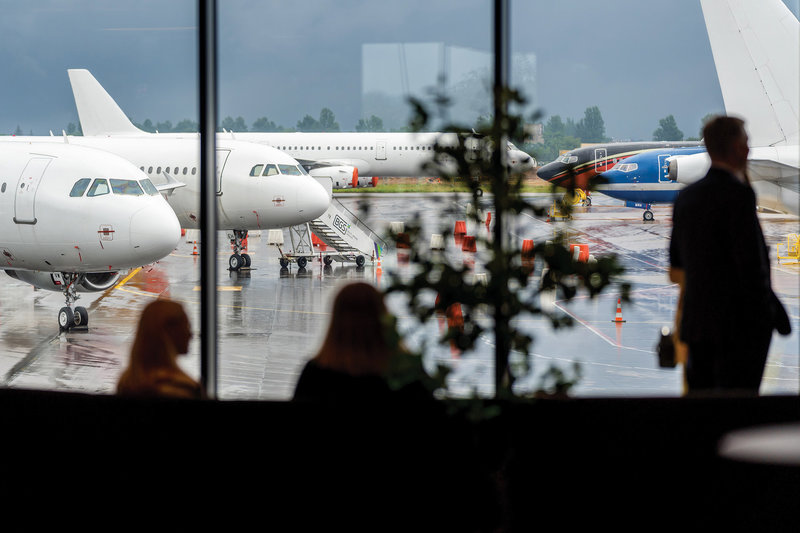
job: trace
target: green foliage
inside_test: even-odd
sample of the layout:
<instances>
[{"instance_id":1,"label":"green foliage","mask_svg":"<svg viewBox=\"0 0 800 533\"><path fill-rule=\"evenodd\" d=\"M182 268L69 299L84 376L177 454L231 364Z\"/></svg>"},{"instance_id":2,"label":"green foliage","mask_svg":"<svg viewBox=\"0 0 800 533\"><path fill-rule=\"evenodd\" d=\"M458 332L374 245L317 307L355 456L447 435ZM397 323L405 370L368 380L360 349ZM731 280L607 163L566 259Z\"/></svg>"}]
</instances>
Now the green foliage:
<instances>
[{"instance_id":1,"label":"green foliage","mask_svg":"<svg viewBox=\"0 0 800 533\"><path fill-rule=\"evenodd\" d=\"M355 129L358 132L381 132L385 131L382 119L372 114L368 119L359 119L358 123L356 124Z\"/></svg>"},{"instance_id":2,"label":"green foliage","mask_svg":"<svg viewBox=\"0 0 800 533\"><path fill-rule=\"evenodd\" d=\"M276 123L270 120L266 117L260 117L253 122L252 126L250 131L257 132L283 132L288 130L282 126L277 125Z\"/></svg>"},{"instance_id":3,"label":"green foliage","mask_svg":"<svg viewBox=\"0 0 800 533\"><path fill-rule=\"evenodd\" d=\"M598 106L593 106L586 109L584 114L584 118L579 121L575 127L575 135L584 143L597 143L608 142L609 138L605 136L605 130L604 121Z\"/></svg>"},{"instance_id":4,"label":"green foliage","mask_svg":"<svg viewBox=\"0 0 800 533\"><path fill-rule=\"evenodd\" d=\"M544 143L534 147L532 153L537 160L547 162L555 160L562 151L572 149L580 146L580 139L573 136L575 128L574 122L569 118L566 125L559 115L552 115L545 124L543 130Z\"/></svg>"},{"instance_id":5,"label":"green foliage","mask_svg":"<svg viewBox=\"0 0 800 533\"><path fill-rule=\"evenodd\" d=\"M653 136L653 141L679 141L683 140L684 136L683 132L678 129L674 116L670 114L666 117L659 120L659 128L654 131Z\"/></svg>"},{"instance_id":6,"label":"green foliage","mask_svg":"<svg viewBox=\"0 0 800 533\"><path fill-rule=\"evenodd\" d=\"M222 122L220 126L224 130L236 132L244 132L248 131L244 118L240 116L234 119L228 115Z\"/></svg>"},{"instance_id":7,"label":"green foliage","mask_svg":"<svg viewBox=\"0 0 800 533\"><path fill-rule=\"evenodd\" d=\"M336 132L340 131L340 125L336 122L334 113L328 108L323 108L320 113L319 119L315 119L309 115L305 115L302 120L297 121L296 131L307 132Z\"/></svg>"},{"instance_id":8,"label":"green foliage","mask_svg":"<svg viewBox=\"0 0 800 533\"><path fill-rule=\"evenodd\" d=\"M480 264L472 265L453 260L445 254L428 248L420 213L406 223L403 234L390 234L389 240L407 245L412 270L402 273L390 272L386 294L404 294L408 312L421 325L435 318L448 321L448 326L440 341L466 352L473 350L480 339L490 336L495 348L495 381L497 398L512 398L519 394L513 387L515 379L528 374L530 367L530 350L534 340L530 333L519 326L520 320L531 315L546 316L554 329L571 325L570 316L540 306L542 294L554 293L567 301L582 292L594 297L615 282L623 270L614 255L586 262L578 261L570 251L566 229L557 230L553 239L535 243L532 255L523 255L520 242L514 242L508 234L511 220L523 213L540 218L547 216L548 205L538 205L522 196L524 177L503 166L501 153L495 146L505 146L504 140L524 138L522 117L506 113L474 129L457 124L446 125L442 132L457 133L458 145L436 143L434 160L427 169L430 174L459 181L470 190L473 207L478 205L482 187L491 192L492 232L488 237L476 236L482 250ZM580 370L574 370L572 377L550 369L548 376L560 392L566 392L580 379ZM427 126L430 114L419 101L411 100L415 112L411 127L418 132ZM519 92L505 89L500 96L508 104L524 102ZM448 217L442 217L442 227L434 230L448 240L454 235ZM474 224L483 224L480 209L473 209L465 215ZM570 207L559 200L559 207L566 212ZM412 366L419 372L420 366L416 363L404 363ZM549 125L560 131L556 120ZM402 363L394 371L402 371ZM545 275L534 275L535 270Z\"/></svg>"}]
</instances>

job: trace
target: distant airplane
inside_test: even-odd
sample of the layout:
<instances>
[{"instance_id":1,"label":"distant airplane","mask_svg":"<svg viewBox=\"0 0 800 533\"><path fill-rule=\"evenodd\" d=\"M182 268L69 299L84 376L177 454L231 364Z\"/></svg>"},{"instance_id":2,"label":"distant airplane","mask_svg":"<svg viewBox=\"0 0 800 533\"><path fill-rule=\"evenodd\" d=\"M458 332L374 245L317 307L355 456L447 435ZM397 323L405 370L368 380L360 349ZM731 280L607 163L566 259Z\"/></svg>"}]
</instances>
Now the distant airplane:
<instances>
[{"instance_id":1,"label":"distant airplane","mask_svg":"<svg viewBox=\"0 0 800 533\"><path fill-rule=\"evenodd\" d=\"M457 146L457 137L453 134L432 133L338 132L307 133L301 132L226 132L219 134L217 138L251 142L275 148L296 159L315 177L331 177L334 188L343 188L376 185L378 177L426 177L431 175L424 165L433 161L434 144ZM68 71L83 133L87 136L139 137L153 135L134 126L117 104L87 69L70 69ZM508 165L512 170L521 172L533 169L536 164L535 159L508 142ZM163 137L193 137L197 134L176 133L159 134Z\"/></svg>"},{"instance_id":2,"label":"distant airplane","mask_svg":"<svg viewBox=\"0 0 800 533\"><path fill-rule=\"evenodd\" d=\"M169 254L179 242L181 228L173 211L144 173L125 159L101 150L64 144L29 144L0 138L0 267L12 277L40 288L63 292L67 304L58 313L59 329L64 330L88 324L88 311L83 307L73 307L79 292L103 291L117 283L121 270L154 262Z\"/></svg>"},{"instance_id":3,"label":"distant airplane","mask_svg":"<svg viewBox=\"0 0 800 533\"><path fill-rule=\"evenodd\" d=\"M669 176L669 162L671 158L706 152L704 147L695 147L691 148L677 148L648 150L622 160L610 169L598 175L603 181L595 188L598 192L611 197L625 201L627 206L645 209L643 216L644 221L652 221L654 217L651 208L653 204L666 203L673 203L683 185L671 180Z\"/></svg>"},{"instance_id":4,"label":"distant airplane","mask_svg":"<svg viewBox=\"0 0 800 533\"><path fill-rule=\"evenodd\" d=\"M232 236L233 252L229 259L229 267L233 270L251 266L250 256L243 252L243 244L249 230L280 228L306 223L320 217L328 209L331 199L330 192L291 157L273 148L240 141L220 140L217 145L217 159L216 188L218 211L218 229L229 231ZM175 138L153 135L137 138L130 137L70 136L12 137L17 142L49 143L65 143L98 148L124 157L144 171L165 194L167 200L174 210L183 228L199 228L199 144L196 138Z\"/></svg>"},{"instance_id":5,"label":"distant airplane","mask_svg":"<svg viewBox=\"0 0 800 533\"><path fill-rule=\"evenodd\" d=\"M703 144L699 141L658 141L646 142L632 142L597 144L574 149L567 152L554 161L543 166L536 171L538 177L554 185L576 189L579 195L588 206L592 203L585 193L589 188L590 181L598 175L610 169L620 161L648 150L661 149L669 149L689 147L697 147Z\"/></svg>"},{"instance_id":6,"label":"distant airplane","mask_svg":"<svg viewBox=\"0 0 800 533\"><path fill-rule=\"evenodd\" d=\"M727 114L743 118L746 122L750 147L748 173L760 207L800 215L800 123L798 119L800 108L800 23L781 0L700 0ZM673 158L668 165L671 178L681 183L691 183L703 177L711 164L706 154Z\"/></svg>"}]
</instances>

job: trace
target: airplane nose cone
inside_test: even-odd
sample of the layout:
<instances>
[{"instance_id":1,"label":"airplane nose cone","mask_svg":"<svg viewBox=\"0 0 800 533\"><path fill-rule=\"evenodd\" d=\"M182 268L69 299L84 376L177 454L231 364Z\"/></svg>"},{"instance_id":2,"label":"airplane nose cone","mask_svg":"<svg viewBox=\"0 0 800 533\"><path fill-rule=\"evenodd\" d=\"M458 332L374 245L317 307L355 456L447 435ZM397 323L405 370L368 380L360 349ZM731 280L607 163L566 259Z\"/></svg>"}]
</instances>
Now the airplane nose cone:
<instances>
[{"instance_id":1,"label":"airplane nose cone","mask_svg":"<svg viewBox=\"0 0 800 533\"><path fill-rule=\"evenodd\" d=\"M508 156L511 168L516 171L523 171L532 170L535 165L535 159L523 151L515 150L510 150Z\"/></svg>"},{"instance_id":2,"label":"airplane nose cone","mask_svg":"<svg viewBox=\"0 0 800 533\"><path fill-rule=\"evenodd\" d=\"M168 255L177 245L180 238L180 226L178 220L173 211L165 202L164 205L151 205L138 211L131 217L130 226L130 237L133 248L140 256L141 263L144 264L156 261Z\"/></svg>"},{"instance_id":3,"label":"airplane nose cone","mask_svg":"<svg viewBox=\"0 0 800 533\"><path fill-rule=\"evenodd\" d=\"M330 205L331 201L331 197L326 189L318 182L312 178L307 178L307 185L303 191L298 194L298 212L305 220L312 220L318 218L323 215Z\"/></svg>"}]
</instances>

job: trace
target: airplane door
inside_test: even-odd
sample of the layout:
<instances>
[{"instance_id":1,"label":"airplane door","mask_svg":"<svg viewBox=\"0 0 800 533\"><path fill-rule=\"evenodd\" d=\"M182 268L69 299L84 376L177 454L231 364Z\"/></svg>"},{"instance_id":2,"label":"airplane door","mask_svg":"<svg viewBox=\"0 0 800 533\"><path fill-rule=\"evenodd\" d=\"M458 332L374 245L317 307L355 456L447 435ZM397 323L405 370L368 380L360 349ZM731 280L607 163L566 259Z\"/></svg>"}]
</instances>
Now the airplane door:
<instances>
[{"instance_id":1,"label":"airplane door","mask_svg":"<svg viewBox=\"0 0 800 533\"><path fill-rule=\"evenodd\" d=\"M595 171L599 173L607 170L607 162L606 160L607 150L604 148L600 149L595 149Z\"/></svg>"},{"instance_id":2,"label":"airplane door","mask_svg":"<svg viewBox=\"0 0 800 533\"><path fill-rule=\"evenodd\" d=\"M386 141L376 141L376 151L375 160L386 160Z\"/></svg>"},{"instance_id":3,"label":"airplane door","mask_svg":"<svg viewBox=\"0 0 800 533\"><path fill-rule=\"evenodd\" d=\"M658 182L666 182L670 181L669 176L669 163L667 159L672 155L667 154L658 156L659 174Z\"/></svg>"},{"instance_id":4,"label":"airplane door","mask_svg":"<svg viewBox=\"0 0 800 533\"><path fill-rule=\"evenodd\" d=\"M227 159L230 154L230 150L226 149L217 149L216 156L216 194L221 196L222 192L222 175Z\"/></svg>"},{"instance_id":5,"label":"airplane door","mask_svg":"<svg viewBox=\"0 0 800 533\"><path fill-rule=\"evenodd\" d=\"M50 158L32 158L27 164L20 177L16 188L14 222L20 224L36 224L35 209L35 202L36 194L44 173L51 160Z\"/></svg>"}]
</instances>

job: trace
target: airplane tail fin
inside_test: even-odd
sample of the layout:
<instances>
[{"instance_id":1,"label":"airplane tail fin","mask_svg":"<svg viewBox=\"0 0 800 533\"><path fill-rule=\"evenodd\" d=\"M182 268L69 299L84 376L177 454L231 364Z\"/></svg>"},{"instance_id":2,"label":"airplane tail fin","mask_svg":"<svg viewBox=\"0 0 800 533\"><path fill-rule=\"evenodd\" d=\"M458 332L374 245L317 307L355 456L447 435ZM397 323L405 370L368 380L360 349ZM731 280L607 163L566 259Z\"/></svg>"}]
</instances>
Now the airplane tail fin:
<instances>
[{"instance_id":1,"label":"airplane tail fin","mask_svg":"<svg viewBox=\"0 0 800 533\"><path fill-rule=\"evenodd\" d=\"M800 22L781 0L700 0L727 114L745 118L751 145L771 146L797 143L800 93L800 77L797 53L800 48Z\"/></svg>"},{"instance_id":2,"label":"airplane tail fin","mask_svg":"<svg viewBox=\"0 0 800 533\"><path fill-rule=\"evenodd\" d=\"M134 125L111 97L87 69L69 69L68 72L83 134L87 136L121 134L140 134L145 133Z\"/></svg>"}]
</instances>

